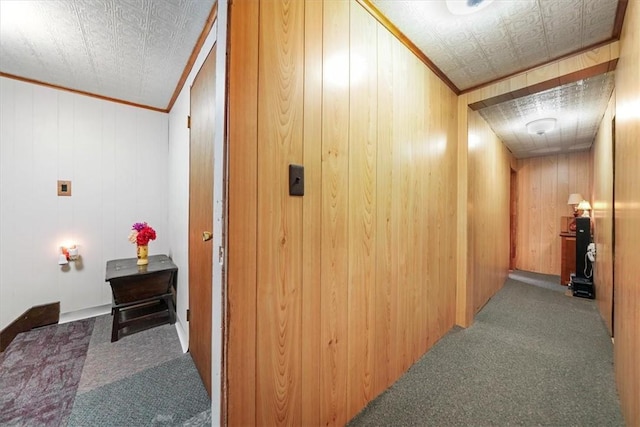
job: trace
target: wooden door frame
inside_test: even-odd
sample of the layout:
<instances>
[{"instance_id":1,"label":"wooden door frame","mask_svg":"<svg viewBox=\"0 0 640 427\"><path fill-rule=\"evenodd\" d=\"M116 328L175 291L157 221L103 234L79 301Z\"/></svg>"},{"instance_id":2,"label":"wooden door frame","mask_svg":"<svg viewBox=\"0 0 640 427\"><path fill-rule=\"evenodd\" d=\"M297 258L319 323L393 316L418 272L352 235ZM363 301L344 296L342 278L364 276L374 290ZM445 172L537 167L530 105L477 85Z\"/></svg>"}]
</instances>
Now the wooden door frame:
<instances>
[{"instance_id":1,"label":"wooden door frame","mask_svg":"<svg viewBox=\"0 0 640 427\"><path fill-rule=\"evenodd\" d=\"M227 280L225 267L227 262L226 254L227 240L227 164L228 158L227 151L227 100L228 92L227 83L228 21L228 6L229 0L217 0L218 6L216 21L212 29L216 33L216 37L215 108L214 155L213 162L214 175L213 182L213 215L212 242L213 246L212 263L212 292L211 377L211 403L213 424L226 425L226 362L225 364L227 326L226 321L227 291Z\"/></svg>"},{"instance_id":2,"label":"wooden door frame","mask_svg":"<svg viewBox=\"0 0 640 427\"><path fill-rule=\"evenodd\" d=\"M615 301L616 297L615 290L615 265L616 229L615 225L616 221L616 214L615 204L616 200L615 193L616 165L616 117L614 113L612 120L612 128L611 132L612 142L612 201L611 199L612 207L612 228L611 257L612 273L611 282L612 290L611 313L611 336L614 337L615 333Z\"/></svg>"}]
</instances>

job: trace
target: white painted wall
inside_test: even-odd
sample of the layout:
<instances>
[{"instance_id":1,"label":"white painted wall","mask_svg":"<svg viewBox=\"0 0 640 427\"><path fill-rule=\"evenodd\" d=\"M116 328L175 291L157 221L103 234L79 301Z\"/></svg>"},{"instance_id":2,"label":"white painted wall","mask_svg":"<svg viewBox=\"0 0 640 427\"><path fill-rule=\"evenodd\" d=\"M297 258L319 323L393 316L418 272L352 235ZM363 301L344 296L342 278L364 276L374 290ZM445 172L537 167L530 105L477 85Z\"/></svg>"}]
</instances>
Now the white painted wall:
<instances>
[{"instance_id":1,"label":"white painted wall","mask_svg":"<svg viewBox=\"0 0 640 427\"><path fill-rule=\"evenodd\" d=\"M135 246L127 241L132 223L146 220L157 232L158 238L149 245L150 254L169 253L170 235L168 224L168 115L0 77L0 330L33 305L60 301L62 314L111 303L110 288L104 280L106 260L135 257ZM57 264L60 244L71 240L79 245L82 263L71 263L66 271ZM57 197L57 183L59 179L72 181L72 197Z\"/></svg>"}]
</instances>

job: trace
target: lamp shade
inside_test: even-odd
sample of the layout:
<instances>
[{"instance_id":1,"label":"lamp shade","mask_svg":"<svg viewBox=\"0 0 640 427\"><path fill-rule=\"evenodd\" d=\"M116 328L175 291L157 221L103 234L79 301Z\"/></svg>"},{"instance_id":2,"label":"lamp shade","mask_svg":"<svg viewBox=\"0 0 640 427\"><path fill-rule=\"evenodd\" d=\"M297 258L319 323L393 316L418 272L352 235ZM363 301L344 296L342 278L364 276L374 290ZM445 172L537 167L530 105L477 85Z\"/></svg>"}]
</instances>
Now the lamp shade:
<instances>
[{"instance_id":1,"label":"lamp shade","mask_svg":"<svg viewBox=\"0 0 640 427\"><path fill-rule=\"evenodd\" d=\"M580 210L591 210L591 206L589 202L587 200L583 200L578 204L577 209Z\"/></svg>"},{"instance_id":2,"label":"lamp shade","mask_svg":"<svg viewBox=\"0 0 640 427\"><path fill-rule=\"evenodd\" d=\"M577 205L584 200L583 196L579 193L573 193L569 196L567 204L572 205Z\"/></svg>"}]
</instances>

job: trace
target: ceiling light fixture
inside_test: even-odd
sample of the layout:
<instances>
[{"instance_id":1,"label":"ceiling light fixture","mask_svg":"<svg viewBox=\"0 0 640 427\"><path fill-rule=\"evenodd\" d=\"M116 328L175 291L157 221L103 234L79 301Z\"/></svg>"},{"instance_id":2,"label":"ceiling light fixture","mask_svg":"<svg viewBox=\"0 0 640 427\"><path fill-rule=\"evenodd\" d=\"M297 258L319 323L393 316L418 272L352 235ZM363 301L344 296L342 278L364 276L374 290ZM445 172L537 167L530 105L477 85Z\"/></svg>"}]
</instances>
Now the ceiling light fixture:
<instances>
[{"instance_id":1,"label":"ceiling light fixture","mask_svg":"<svg viewBox=\"0 0 640 427\"><path fill-rule=\"evenodd\" d=\"M457 15L465 15L473 13L481 10L485 8L494 1L492 0L446 0L446 4L448 9L452 14Z\"/></svg>"},{"instance_id":2,"label":"ceiling light fixture","mask_svg":"<svg viewBox=\"0 0 640 427\"><path fill-rule=\"evenodd\" d=\"M555 128L556 122L556 118L543 118L545 119L540 119L532 121L526 124L526 127L529 134L543 135L551 131Z\"/></svg>"}]
</instances>

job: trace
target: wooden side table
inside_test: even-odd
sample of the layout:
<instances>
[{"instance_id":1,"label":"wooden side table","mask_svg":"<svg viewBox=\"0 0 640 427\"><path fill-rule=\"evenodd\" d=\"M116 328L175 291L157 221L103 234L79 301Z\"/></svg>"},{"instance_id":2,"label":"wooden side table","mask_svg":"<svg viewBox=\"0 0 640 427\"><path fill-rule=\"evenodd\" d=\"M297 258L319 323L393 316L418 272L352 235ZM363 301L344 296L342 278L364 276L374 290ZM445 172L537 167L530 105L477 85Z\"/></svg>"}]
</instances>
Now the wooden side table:
<instances>
[{"instance_id":1,"label":"wooden side table","mask_svg":"<svg viewBox=\"0 0 640 427\"><path fill-rule=\"evenodd\" d=\"M561 241L561 285L566 286L570 283L571 279L570 277L571 273L575 273L576 265L576 233L567 232L560 233Z\"/></svg>"},{"instance_id":2,"label":"wooden side table","mask_svg":"<svg viewBox=\"0 0 640 427\"><path fill-rule=\"evenodd\" d=\"M126 335L166 323L175 324L175 291L177 284L177 267L167 255L155 255L148 258L149 262L147 266L137 266L137 258L130 258L107 261L105 279L111 286L113 298L112 311L113 321L111 342L117 341L120 337L120 333Z\"/></svg>"}]
</instances>

